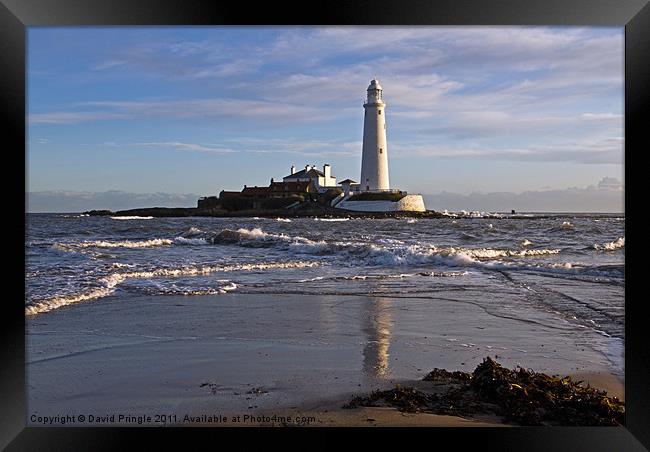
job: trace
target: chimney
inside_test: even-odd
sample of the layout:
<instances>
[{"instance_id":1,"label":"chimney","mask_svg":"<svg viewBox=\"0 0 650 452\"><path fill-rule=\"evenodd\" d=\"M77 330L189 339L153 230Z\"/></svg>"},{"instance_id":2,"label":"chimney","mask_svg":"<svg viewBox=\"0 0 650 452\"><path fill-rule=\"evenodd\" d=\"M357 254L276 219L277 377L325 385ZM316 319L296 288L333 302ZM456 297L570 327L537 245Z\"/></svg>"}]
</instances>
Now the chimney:
<instances>
[{"instance_id":1,"label":"chimney","mask_svg":"<svg viewBox=\"0 0 650 452\"><path fill-rule=\"evenodd\" d=\"M311 169L310 166L311 165L305 165L305 171L309 171Z\"/></svg>"},{"instance_id":2,"label":"chimney","mask_svg":"<svg viewBox=\"0 0 650 452\"><path fill-rule=\"evenodd\" d=\"M290 173L291 175L295 174L295 167L293 164L291 167L291 173Z\"/></svg>"},{"instance_id":3,"label":"chimney","mask_svg":"<svg viewBox=\"0 0 650 452\"><path fill-rule=\"evenodd\" d=\"M330 164L325 164L323 167L323 171L325 179L325 184L329 184L328 183L331 176L331 168Z\"/></svg>"}]
</instances>

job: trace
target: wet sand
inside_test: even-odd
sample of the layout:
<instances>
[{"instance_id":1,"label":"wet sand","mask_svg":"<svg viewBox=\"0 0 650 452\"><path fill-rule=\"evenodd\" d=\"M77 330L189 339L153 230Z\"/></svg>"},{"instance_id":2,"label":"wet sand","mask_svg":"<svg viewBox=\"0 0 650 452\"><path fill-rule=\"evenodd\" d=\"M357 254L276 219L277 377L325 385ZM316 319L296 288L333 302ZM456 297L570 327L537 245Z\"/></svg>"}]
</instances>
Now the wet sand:
<instances>
[{"instance_id":1,"label":"wet sand","mask_svg":"<svg viewBox=\"0 0 650 452\"><path fill-rule=\"evenodd\" d=\"M488 354L507 367L521 366L552 374L572 374L623 398L622 372L616 369L601 352L605 338L563 326L552 314L538 312L522 320L492 316L479 306L432 297L412 298L357 296L326 296L229 294L217 296L129 296L119 292L113 296L66 307L27 319L28 424L41 425L33 416L84 415L86 420L72 425L142 425L131 421L89 423L88 416L167 416L171 424L196 425L225 425L208 422L183 422L184 416L221 415L310 415L317 419L308 425L484 425L475 420L425 414L406 414L390 408L340 409L354 395L416 383L433 367L470 371ZM495 425L498 419L480 418L485 425ZM283 425L279 423L261 422L238 425ZM153 420L142 424L158 424Z\"/></svg>"}]
</instances>

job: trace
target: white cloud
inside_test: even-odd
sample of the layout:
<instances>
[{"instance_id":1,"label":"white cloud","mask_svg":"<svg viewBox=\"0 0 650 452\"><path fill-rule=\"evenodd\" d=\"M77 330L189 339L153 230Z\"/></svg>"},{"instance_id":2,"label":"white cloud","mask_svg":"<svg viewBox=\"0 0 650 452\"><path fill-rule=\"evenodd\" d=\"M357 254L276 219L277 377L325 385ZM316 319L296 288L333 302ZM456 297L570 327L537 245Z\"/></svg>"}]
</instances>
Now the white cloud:
<instances>
[{"instance_id":1,"label":"white cloud","mask_svg":"<svg viewBox=\"0 0 650 452\"><path fill-rule=\"evenodd\" d=\"M146 149L171 149L180 151L222 154L244 153L259 154L288 154L320 159L322 157L358 157L362 146L361 141L349 142L290 139L260 139L243 137L241 138L229 139L220 144L200 144L184 142L154 142L130 143L129 146Z\"/></svg>"},{"instance_id":2,"label":"white cloud","mask_svg":"<svg viewBox=\"0 0 650 452\"><path fill-rule=\"evenodd\" d=\"M174 83L205 83L206 97L184 99L91 101L50 112L37 111L29 116L30 124L69 124L107 120L144 120L162 118L184 121L234 119L256 131L262 125L282 126L288 135L298 125L327 125L342 119L358 120L368 80L377 74L382 81L388 106L389 138L394 155L429 155L433 157L550 160L589 163L622 163L623 145L622 91L623 87L623 33L601 33L593 28L505 27L291 27L276 30L275 38L266 45L254 44L228 45L220 40L220 29L216 29L212 38L199 40L144 42L115 50L92 68L96 71L159 77ZM286 141L275 148L260 132L256 146L227 146L245 152L341 153L354 151L335 147L337 140L318 148L312 143ZM211 153L213 148L184 148L177 143L175 149ZM343 136L341 142L355 141Z\"/></svg>"},{"instance_id":3,"label":"white cloud","mask_svg":"<svg viewBox=\"0 0 650 452\"><path fill-rule=\"evenodd\" d=\"M227 154L236 152L235 150L227 148L214 146L206 146L197 144L178 142L150 142L148 143L133 143L129 145L131 146L150 149L171 149L180 151L199 152L222 154Z\"/></svg>"},{"instance_id":4,"label":"white cloud","mask_svg":"<svg viewBox=\"0 0 650 452\"><path fill-rule=\"evenodd\" d=\"M60 112L40 113L33 113L28 116L28 120L30 124L57 124L61 125L70 124L76 124L89 121L124 119L129 119L128 115L122 113L95 111L96 112L86 111L75 112L67 111L58 111Z\"/></svg>"}]
</instances>

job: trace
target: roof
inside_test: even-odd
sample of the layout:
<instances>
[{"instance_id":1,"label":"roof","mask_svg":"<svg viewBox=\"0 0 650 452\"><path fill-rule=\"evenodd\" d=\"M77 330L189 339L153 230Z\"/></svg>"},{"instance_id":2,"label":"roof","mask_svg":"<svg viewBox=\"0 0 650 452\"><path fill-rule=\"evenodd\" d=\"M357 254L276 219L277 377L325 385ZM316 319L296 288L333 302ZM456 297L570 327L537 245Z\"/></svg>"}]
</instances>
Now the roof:
<instances>
[{"instance_id":1,"label":"roof","mask_svg":"<svg viewBox=\"0 0 650 452\"><path fill-rule=\"evenodd\" d=\"M374 90L372 89L382 90L382 88L377 79L372 79L368 88L368 90Z\"/></svg>"},{"instance_id":2,"label":"roof","mask_svg":"<svg viewBox=\"0 0 650 452\"><path fill-rule=\"evenodd\" d=\"M340 184L356 184L357 182L351 179L347 179L345 180L338 183Z\"/></svg>"},{"instance_id":3,"label":"roof","mask_svg":"<svg viewBox=\"0 0 650 452\"><path fill-rule=\"evenodd\" d=\"M284 177L283 179L292 178L299 178L324 177L324 173L312 167L309 171L305 170L304 169L298 172L289 175Z\"/></svg>"},{"instance_id":4,"label":"roof","mask_svg":"<svg viewBox=\"0 0 650 452\"><path fill-rule=\"evenodd\" d=\"M245 187L241 192L242 195L248 195L253 196L262 195L266 195L270 192L270 188L268 187Z\"/></svg>"},{"instance_id":5,"label":"roof","mask_svg":"<svg viewBox=\"0 0 650 452\"><path fill-rule=\"evenodd\" d=\"M305 181L303 182L275 182L271 183L270 188L269 186L271 192L305 192L310 185L311 182Z\"/></svg>"},{"instance_id":6,"label":"roof","mask_svg":"<svg viewBox=\"0 0 650 452\"><path fill-rule=\"evenodd\" d=\"M241 196L241 192L235 191L226 191L222 190L220 193L219 197L222 198L226 198L237 197Z\"/></svg>"}]
</instances>

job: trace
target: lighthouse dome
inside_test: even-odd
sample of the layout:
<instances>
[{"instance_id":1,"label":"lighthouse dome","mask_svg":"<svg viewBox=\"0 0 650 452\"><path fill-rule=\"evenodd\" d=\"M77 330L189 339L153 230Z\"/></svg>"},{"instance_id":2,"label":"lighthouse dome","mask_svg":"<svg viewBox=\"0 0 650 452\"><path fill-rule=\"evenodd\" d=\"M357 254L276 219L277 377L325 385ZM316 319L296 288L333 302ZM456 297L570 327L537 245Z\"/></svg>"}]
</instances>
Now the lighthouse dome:
<instances>
[{"instance_id":1,"label":"lighthouse dome","mask_svg":"<svg viewBox=\"0 0 650 452\"><path fill-rule=\"evenodd\" d=\"M367 90L383 90L378 80L376 79L372 79L369 86Z\"/></svg>"}]
</instances>

